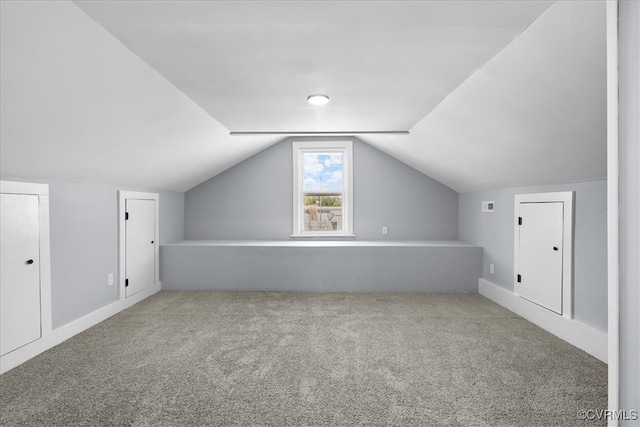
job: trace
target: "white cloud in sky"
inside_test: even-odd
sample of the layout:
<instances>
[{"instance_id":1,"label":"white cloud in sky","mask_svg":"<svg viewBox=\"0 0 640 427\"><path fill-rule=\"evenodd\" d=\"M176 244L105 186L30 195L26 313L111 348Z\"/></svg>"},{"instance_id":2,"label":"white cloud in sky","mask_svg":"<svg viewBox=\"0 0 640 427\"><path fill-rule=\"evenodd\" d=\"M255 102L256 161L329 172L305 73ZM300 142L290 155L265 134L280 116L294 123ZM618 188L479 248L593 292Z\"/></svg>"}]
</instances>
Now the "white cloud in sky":
<instances>
[{"instance_id":1,"label":"white cloud in sky","mask_svg":"<svg viewBox=\"0 0 640 427\"><path fill-rule=\"evenodd\" d=\"M304 167L305 177L309 176L313 176L322 173L323 169L323 164L320 162L319 155L315 154L304 154Z\"/></svg>"},{"instance_id":2,"label":"white cloud in sky","mask_svg":"<svg viewBox=\"0 0 640 427\"><path fill-rule=\"evenodd\" d=\"M337 190L341 190L343 185L342 166L342 154L326 154L304 153L304 180L303 187L305 191L317 191L322 190L326 191Z\"/></svg>"},{"instance_id":3,"label":"white cloud in sky","mask_svg":"<svg viewBox=\"0 0 640 427\"><path fill-rule=\"evenodd\" d=\"M329 183L333 183L342 182L342 171L340 170L329 172L327 182Z\"/></svg>"},{"instance_id":4,"label":"white cloud in sky","mask_svg":"<svg viewBox=\"0 0 640 427\"><path fill-rule=\"evenodd\" d=\"M304 185L303 187L304 191L319 191L320 189L320 181L315 179L311 177L308 177L304 179Z\"/></svg>"},{"instance_id":5,"label":"white cloud in sky","mask_svg":"<svg viewBox=\"0 0 640 427\"><path fill-rule=\"evenodd\" d=\"M330 154L324 161L324 165L329 168L333 166L340 165L342 164L342 154Z\"/></svg>"}]
</instances>

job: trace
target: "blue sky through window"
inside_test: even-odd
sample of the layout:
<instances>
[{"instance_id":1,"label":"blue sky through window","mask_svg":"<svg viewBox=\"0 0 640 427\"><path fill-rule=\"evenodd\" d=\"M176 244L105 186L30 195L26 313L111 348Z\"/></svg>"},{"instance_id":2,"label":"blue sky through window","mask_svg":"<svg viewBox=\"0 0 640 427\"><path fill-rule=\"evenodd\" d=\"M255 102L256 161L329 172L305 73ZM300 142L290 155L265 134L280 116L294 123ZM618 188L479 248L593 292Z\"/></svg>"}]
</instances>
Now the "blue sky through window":
<instances>
[{"instance_id":1,"label":"blue sky through window","mask_svg":"<svg viewBox=\"0 0 640 427\"><path fill-rule=\"evenodd\" d=\"M304 182L303 189L305 192L312 191L342 191L343 187L342 164L342 153L329 153L325 154L317 153L304 153Z\"/></svg>"}]
</instances>

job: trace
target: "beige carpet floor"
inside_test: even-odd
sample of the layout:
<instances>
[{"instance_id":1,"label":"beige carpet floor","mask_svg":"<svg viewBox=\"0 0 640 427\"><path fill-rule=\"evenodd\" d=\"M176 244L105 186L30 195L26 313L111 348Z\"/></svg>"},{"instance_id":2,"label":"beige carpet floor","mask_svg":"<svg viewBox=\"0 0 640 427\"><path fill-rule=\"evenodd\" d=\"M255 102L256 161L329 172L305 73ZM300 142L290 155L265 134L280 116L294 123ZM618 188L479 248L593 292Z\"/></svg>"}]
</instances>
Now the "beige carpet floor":
<instances>
[{"instance_id":1,"label":"beige carpet floor","mask_svg":"<svg viewBox=\"0 0 640 427\"><path fill-rule=\"evenodd\" d=\"M469 426L559 426L604 425L604 422L582 421L576 415L579 410L607 408L607 365L477 294L372 294L253 292L162 292L0 376L0 425L57 426Z\"/></svg>"}]
</instances>

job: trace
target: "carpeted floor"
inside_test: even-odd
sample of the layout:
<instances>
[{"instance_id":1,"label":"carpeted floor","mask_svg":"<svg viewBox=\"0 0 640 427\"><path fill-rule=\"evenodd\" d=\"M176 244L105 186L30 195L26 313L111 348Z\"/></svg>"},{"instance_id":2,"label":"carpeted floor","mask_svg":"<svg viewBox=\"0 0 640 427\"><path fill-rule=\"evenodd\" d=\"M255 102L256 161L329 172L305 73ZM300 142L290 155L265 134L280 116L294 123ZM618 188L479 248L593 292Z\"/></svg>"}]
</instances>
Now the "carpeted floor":
<instances>
[{"instance_id":1,"label":"carpeted floor","mask_svg":"<svg viewBox=\"0 0 640 427\"><path fill-rule=\"evenodd\" d=\"M606 409L607 399L607 365L477 294L372 294L248 292L162 292L0 376L0 425L68 426L72 425L175 426L205 425L224 426L549 426L604 425L604 422L582 421L575 414L582 409Z\"/></svg>"}]
</instances>

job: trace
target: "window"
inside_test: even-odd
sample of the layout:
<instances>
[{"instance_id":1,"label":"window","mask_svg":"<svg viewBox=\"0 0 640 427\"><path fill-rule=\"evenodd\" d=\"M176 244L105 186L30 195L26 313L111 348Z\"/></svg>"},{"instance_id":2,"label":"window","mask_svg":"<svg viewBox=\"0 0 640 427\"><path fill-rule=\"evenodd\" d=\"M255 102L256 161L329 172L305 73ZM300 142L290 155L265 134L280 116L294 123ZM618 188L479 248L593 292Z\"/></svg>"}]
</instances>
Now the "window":
<instances>
[{"instance_id":1,"label":"window","mask_svg":"<svg viewBox=\"0 0 640 427\"><path fill-rule=\"evenodd\" d=\"M343 236L353 236L352 193L352 141L336 142L326 142L293 142L293 177L294 181L293 190L293 237Z\"/></svg>"}]
</instances>

